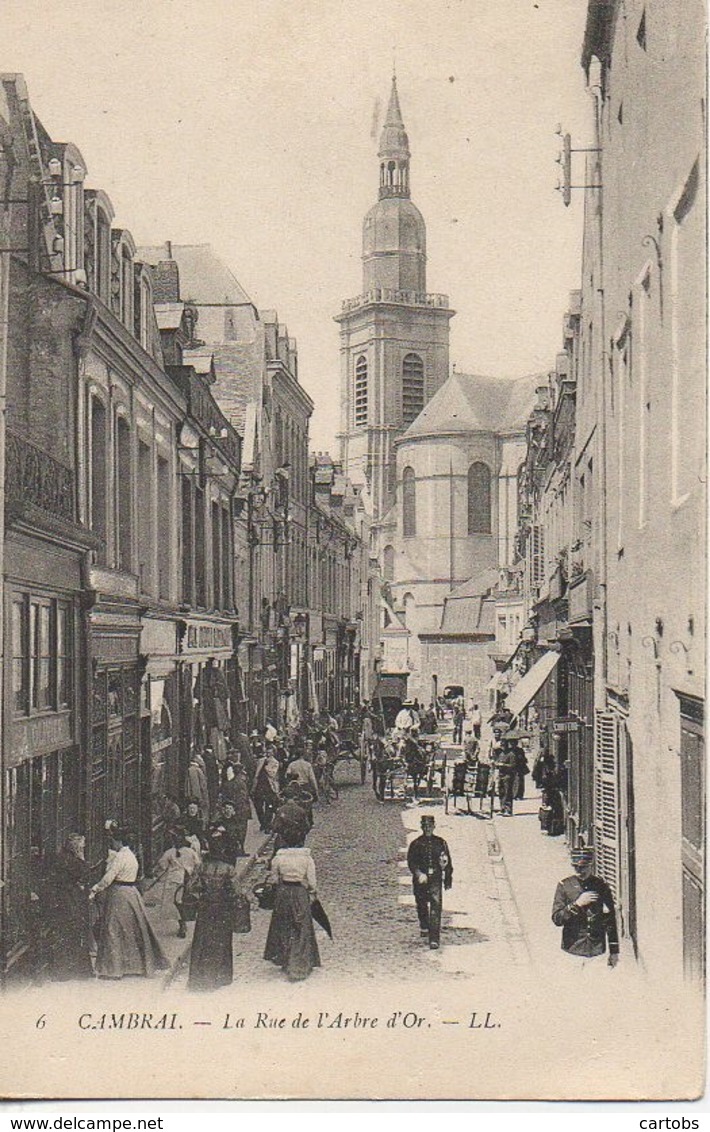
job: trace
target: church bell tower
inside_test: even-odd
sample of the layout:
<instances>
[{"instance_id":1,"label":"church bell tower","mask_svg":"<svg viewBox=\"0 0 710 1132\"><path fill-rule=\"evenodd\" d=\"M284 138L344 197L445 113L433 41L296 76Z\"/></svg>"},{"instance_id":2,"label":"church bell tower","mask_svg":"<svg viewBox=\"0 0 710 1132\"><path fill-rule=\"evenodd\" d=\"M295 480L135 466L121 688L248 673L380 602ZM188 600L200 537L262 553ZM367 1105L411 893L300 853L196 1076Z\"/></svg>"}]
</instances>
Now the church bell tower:
<instances>
[{"instance_id":1,"label":"church bell tower","mask_svg":"<svg viewBox=\"0 0 710 1132\"><path fill-rule=\"evenodd\" d=\"M399 100L396 80L393 76L387 112L380 139L378 200L364 218L362 241L363 289L359 296L345 301L336 320L340 324L341 354L340 442L344 471L354 484L361 485L376 527L394 503L396 487L395 440L404 433L449 375L449 321L453 314L446 295L426 292L426 227L422 215L410 197L410 149Z\"/></svg>"}]
</instances>

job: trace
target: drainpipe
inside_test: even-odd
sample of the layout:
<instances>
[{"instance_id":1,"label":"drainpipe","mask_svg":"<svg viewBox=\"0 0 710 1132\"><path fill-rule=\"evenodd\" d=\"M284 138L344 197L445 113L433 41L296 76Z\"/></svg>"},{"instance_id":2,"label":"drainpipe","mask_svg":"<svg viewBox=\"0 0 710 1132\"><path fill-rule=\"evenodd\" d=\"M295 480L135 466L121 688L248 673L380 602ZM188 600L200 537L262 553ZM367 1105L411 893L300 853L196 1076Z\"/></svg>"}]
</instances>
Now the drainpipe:
<instances>
[{"instance_id":1,"label":"drainpipe","mask_svg":"<svg viewBox=\"0 0 710 1132\"><path fill-rule=\"evenodd\" d=\"M601 186L591 191L598 193L597 202L598 278L596 292L598 306L600 383L597 421L599 432L599 469L596 477L599 502L600 543L598 557L599 577L598 581L601 627L601 643L595 661L595 683L597 690L597 706L603 708L606 704L606 685L608 672L607 657L607 633L608 619L607 596L608 560L606 475L607 461L607 375L608 359L605 324L603 186L602 120L604 100L602 64L595 62L598 71L589 89L594 102L595 119L596 173L597 179L588 183Z\"/></svg>"}]
</instances>

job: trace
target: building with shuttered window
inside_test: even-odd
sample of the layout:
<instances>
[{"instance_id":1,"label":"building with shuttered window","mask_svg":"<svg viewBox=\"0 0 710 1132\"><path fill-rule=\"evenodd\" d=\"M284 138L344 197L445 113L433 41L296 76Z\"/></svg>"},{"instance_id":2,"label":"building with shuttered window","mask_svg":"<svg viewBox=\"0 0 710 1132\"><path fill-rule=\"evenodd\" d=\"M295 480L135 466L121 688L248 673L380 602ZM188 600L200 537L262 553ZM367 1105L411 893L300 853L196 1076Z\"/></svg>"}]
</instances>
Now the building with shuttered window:
<instances>
[{"instance_id":1,"label":"building with shuttered window","mask_svg":"<svg viewBox=\"0 0 710 1132\"><path fill-rule=\"evenodd\" d=\"M577 396L591 413L577 439L577 483L588 504L593 572L588 589L594 624L596 728L595 837L601 868L619 900L623 931L644 966L672 978L682 970L694 980L703 977L705 885L704 864L705 766L704 762L706 435L706 227L705 6L697 0L632 0L623 6L609 2L590 4L582 60L592 96L591 145L599 151L589 155L584 183L601 186L586 192L581 335L582 366Z\"/></svg>"}]
</instances>

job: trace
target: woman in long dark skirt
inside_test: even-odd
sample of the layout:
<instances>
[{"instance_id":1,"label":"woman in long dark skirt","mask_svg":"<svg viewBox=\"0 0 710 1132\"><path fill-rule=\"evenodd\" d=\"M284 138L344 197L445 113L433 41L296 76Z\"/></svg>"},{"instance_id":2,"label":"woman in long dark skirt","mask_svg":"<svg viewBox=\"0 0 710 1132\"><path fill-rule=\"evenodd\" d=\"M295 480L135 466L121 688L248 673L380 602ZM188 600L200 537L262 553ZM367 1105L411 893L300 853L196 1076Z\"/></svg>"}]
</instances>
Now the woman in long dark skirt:
<instances>
[{"instance_id":1,"label":"woman in long dark skirt","mask_svg":"<svg viewBox=\"0 0 710 1132\"><path fill-rule=\"evenodd\" d=\"M560 790L552 784L548 784L543 790L541 800L540 817L541 831L553 837L562 835L565 828L564 805Z\"/></svg>"},{"instance_id":2,"label":"woman in long dark skirt","mask_svg":"<svg viewBox=\"0 0 710 1132\"><path fill-rule=\"evenodd\" d=\"M212 827L208 834L208 852L189 884L189 892L197 897L198 903L191 952L188 985L189 990L209 990L231 984L233 979L232 929L234 899L236 894L234 866L226 859L230 851L224 829Z\"/></svg>"},{"instance_id":3,"label":"woman in long dark skirt","mask_svg":"<svg viewBox=\"0 0 710 1132\"><path fill-rule=\"evenodd\" d=\"M269 881L277 886L274 908L265 945L264 958L281 967L292 982L307 979L314 967L321 966L311 910L311 901L316 895L316 874L314 862L309 847L285 847L277 851L272 861Z\"/></svg>"},{"instance_id":4,"label":"woman in long dark skirt","mask_svg":"<svg viewBox=\"0 0 710 1132\"><path fill-rule=\"evenodd\" d=\"M170 966L147 917L144 903L137 885L139 862L129 843L131 836L114 822L108 822L110 852L105 875L90 889L90 899L99 896L100 914L97 944L96 972L99 978L116 979L126 976L150 976Z\"/></svg>"},{"instance_id":5,"label":"woman in long dark skirt","mask_svg":"<svg viewBox=\"0 0 710 1132\"><path fill-rule=\"evenodd\" d=\"M85 838L77 832L69 835L53 866L47 885L50 937L50 976L58 980L93 978L90 954L89 883L89 867L85 860Z\"/></svg>"}]
</instances>

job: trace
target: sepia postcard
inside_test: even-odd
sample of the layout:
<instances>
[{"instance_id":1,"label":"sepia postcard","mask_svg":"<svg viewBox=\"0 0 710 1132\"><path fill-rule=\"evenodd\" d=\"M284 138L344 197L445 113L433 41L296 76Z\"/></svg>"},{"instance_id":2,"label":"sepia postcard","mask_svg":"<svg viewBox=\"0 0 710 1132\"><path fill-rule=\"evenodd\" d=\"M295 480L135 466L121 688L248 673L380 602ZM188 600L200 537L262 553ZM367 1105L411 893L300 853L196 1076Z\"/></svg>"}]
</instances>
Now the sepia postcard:
<instances>
[{"instance_id":1,"label":"sepia postcard","mask_svg":"<svg viewBox=\"0 0 710 1132\"><path fill-rule=\"evenodd\" d=\"M187 7L170 0L7 0L0 15L0 981L0 1096L17 1099L696 1100L705 1092L706 792L706 6L699 0L365 0L204 0Z\"/></svg>"}]
</instances>

